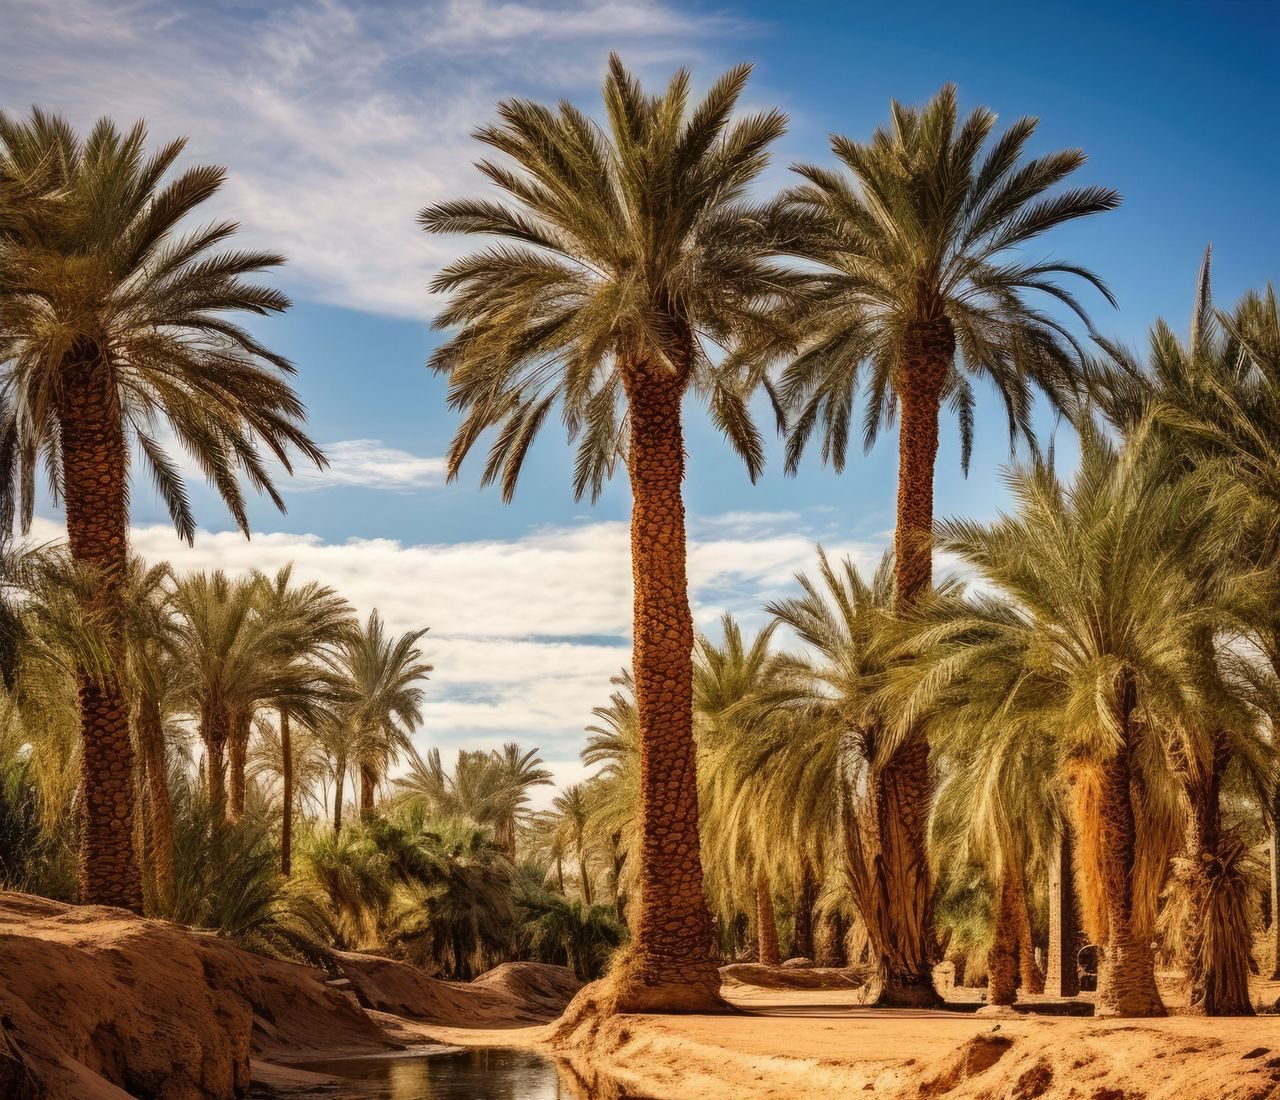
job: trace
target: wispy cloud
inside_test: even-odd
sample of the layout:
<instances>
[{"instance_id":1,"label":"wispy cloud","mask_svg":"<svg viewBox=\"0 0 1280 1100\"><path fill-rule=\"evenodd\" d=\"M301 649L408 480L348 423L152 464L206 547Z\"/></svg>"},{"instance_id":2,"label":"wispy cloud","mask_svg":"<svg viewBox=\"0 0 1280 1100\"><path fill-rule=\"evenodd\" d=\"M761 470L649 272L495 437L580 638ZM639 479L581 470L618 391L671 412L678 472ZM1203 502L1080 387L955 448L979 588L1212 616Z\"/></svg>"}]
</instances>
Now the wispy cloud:
<instances>
[{"instance_id":1,"label":"wispy cloud","mask_svg":"<svg viewBox=\"0 0 1280 1100\"><path fill-rule=\"evenodd\" d=\"M382 440L341 440L321 446L330 463L325 469L317 469L308 465L298 465L290 485L296 491L336 487L354 487L405 491L442 485L445 475L445 460L441 457L418 456L403 450L385 446Z\"/></svg>"},{"instance_id":2,"label":"wispy cloud","mask_svg":"<svg viewBox=\"0 0 1280 1100\"><path fill-rule=\"evenodd\" d=\"M419 745L486 746L513 739L540 746L566 781L580 776L576 759L592 707L608 698L609 678L629 662L632 594L627 524L603 521L537 531L518 537L447 544L409 545L389 539L354 539L343 542L281 532L254 535L251 542L234 532L199 533L193 548L179 542L169 526L134 527L131 537L134 549L149 560L170 560L178 571L220 568L239 575L257 568L270 573L292 561L297 579L333 584L363 614L377 607L395 631L431 626L424 645L434 667ZM719 615L728 610L751 624L760 621L762 604L791 590L793 572L812 566L815 547L801 514L756 513L752 523L738 515L728 531L721 517L693 517L689 564L690 587L699 628L715 634ZM879 559L879 545L852 544L828 549L853 555L864 568ZM64 529L53 520L37 519L31 535L38 542L62 539Z\"/></svg>"},{"instance_id":3,"label":"wispy cloud","mask_svg":"<svg viewBox=\"0 0 1280 1100\"><path fill-rule=\"evenodd\" d=\"M481 178L469 167L477 152L468 136L474 126L491 118L497 99L513 94L594 96L608 48L618 48L640 69L695 61L704 43L740 26L724 16L695 16L659 0L534 2L530 0L429 0L425 3L346 3L341 0L256 5L66 0L0 0L6 47L0 78L0 106L18 112L33 102L65 113L83 127L105 113L123 124L144 116L157 139L188 133L192 159L226 164L232 172L219 212L243 222L245 243L280 250L291 259L284 279L303 297L397 316L422 317L433 310L425 288L432 272L456 253L460 242L427 237L415 226L416 211L439 198L480 190Z\"/></svg>"}]
</instances>

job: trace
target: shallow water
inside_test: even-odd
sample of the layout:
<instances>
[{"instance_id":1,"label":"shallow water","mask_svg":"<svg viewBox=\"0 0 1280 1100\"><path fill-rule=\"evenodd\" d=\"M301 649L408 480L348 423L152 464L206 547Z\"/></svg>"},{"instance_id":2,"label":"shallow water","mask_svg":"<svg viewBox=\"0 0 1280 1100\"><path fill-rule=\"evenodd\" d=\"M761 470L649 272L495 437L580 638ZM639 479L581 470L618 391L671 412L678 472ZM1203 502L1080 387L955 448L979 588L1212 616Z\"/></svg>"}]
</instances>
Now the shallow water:
<instances>
[{"instance_id":1,"label":"shallow water","mask_svg":"<svg viewBox=\"0 0 1280 1100\"><path fill-rule=\"evenodd\" d=\"M554 1063L530 1051L491 1049L471 1049L421 1055L348 1059L306 1063L304 1069L342 1079L345 1086L325 1095L346 1100L569 1100L580 1095L563 1084Z\"/></svg>"}]
</instances>

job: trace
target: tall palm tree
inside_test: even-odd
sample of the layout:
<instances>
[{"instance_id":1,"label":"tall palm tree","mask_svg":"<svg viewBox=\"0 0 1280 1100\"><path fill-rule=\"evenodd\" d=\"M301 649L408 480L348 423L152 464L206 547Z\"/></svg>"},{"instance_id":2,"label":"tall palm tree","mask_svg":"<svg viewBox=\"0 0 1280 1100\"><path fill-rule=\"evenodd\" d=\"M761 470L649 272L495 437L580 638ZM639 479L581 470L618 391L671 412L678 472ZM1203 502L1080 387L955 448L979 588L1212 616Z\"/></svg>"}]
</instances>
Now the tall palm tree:
<instances>
[{"instance_id":1,"label":"tall palm tree","mask_svg":"<svg viewBox=\"0 0 1280 1100\"><path fill-rule=\"evenodd\" d=\"M975 377L988 379L1006 403L1012 440L1032 438L1031 416L1036 388L1057 408L1070 403L1083 353L1064 325L1026 300L1028 292L1038 292L1090 324L1080 301L1057 281L1060 276L1079 278L1113 300L1102 281L1076 263L1019 259L1015 252L1058 225L1118 206L1117 192L1096 186L1052 190L1085 162L1078 148L1023 160L1038 120L1020 118L982 154L997 117L984 107L959 120L955 87L948 84L922 109L893 102L890 127L878 129L868 144L833 135L831 149L847 173L814 166L797 167L805 182L787 192L789 204L812 217L814 226L800 253L821 266L820 288L804 306L810 334L780 377L779 395L789 414L786 466L793 473L810 438L820 428L823 458L839 473L845 464L855 400L861 386L868 395L861 423L866 447L899 416L899 472L895 537L895 599L904 612L931 583L934 476L941 406L945 399L960 419L963 467L967 470L972 438ZM916 735L904 740L887 772L888 819L901 824L882 837L884 872L895 893L888 908L894 940L911 947L894 962L883 992L885 1003L915 1003L932 992L933 935L924 828L932 791L927 741Z\"/></svg>"},{"instance_id":2,"label":"tall palm tree","mask_svg":"<svg viewBox=\"0 0 1280 1100\"><path fill-rule=\"evenodd\" d=\"M345 700L340 707L338 721L346 729L350 747L344 753L343 765L335 769L335 831L340 829L345 766L357 765L360 777L359 806L362 815L371 815L378 781L405 750L411 749L410 735L421 721L424 692L420 684L433 669L423 659L418 644L429 628L405 632L397 637L390 637L378 612L373 610L364 626L352 630L334 652L331 663Z\"/></svg>"},{"instance_id":3,"label":"tall palm tree","mask_svg":"<svg viewBox=\"0 0 1280 1100\"><path fill-rule=\"evenodd\" d=\"M716 424L756 475L763 460L761 439L750 419L741 377L708 354L708 346L758 342L776 336L777 304L798 292L808 277L770 262L787 231L781 209L752 203L745 194L767 164L768 148L784 130L785 118L774 111L730 121L750 70L738 66L716 82L700 105L689 105L690 74L678 72L663 95L647 96L614 55L604 85L605 129L566 102L556 111L519 99L500 104L500 122L475 134L508 161L478 165L511 201L465 199L437 204L421 213L427 231L494 235L503 243L446 266L432 286L451 296L436 325L460 328L432 357L432 368L449 376L450 405L465 414L448 456L452 477L485 429L497 428L482 478L512 496L528 447L557 404L571 440L578 440L574 492L596 496L620 459L626 462L633 497L634 666L641 731L642 855L632 942L600 1003L626 1010L697 1009L719 1004L711 922L702 891L691 706L693 628L687 592L682 405L690 388L706 401Z\"/></svg>"},{"instance_id":4,"label":"tall palm tree","mask_svg":"<svg viewBox=\"0 0 1280 1100\"><path fill-rule=\"evenodd\" d=\"M73 560L100 574L92 598L103 610L108 646L119 649L121 591L128 564L128 496L131 454L138 453L165 501L180 536L191 541L195 525L183 478L157 437L162 420L196 461L247 533L248 522L238 474L282 507L261 447L290 469L290 447L319 465L324 457L303 431L304 408L282 376L294 369L226 315L242 311L264 316L287 308L286 296L246 278L282 262L277 255L246 251L216 251L236 229L222 221L179 234L181 222L219 189L225 177L220 168L196 167L163 182L184 147L179 139L148 156L142 123L123 133L104 119L82 141L62 119L35 110L26 122L0 114L0 177L28 179L43 169L56 200L34 203L26 216L5 230L0 255L0 493L26 526L32 516L36 467L44 461L56 494L64 503ZM133 764L124 691L114 675L96 679L84 672L78 678L82 720L84 815L80 859L81 899L138 908L142 886L133 849Z\"/></svg>"},{"instance_id":5,"label":"tall palm tree","mask_svg":"<svg viewBox=\"0 0 1280 1100\"><path fill-rule=\"evenodd\" d=\"M346 600L330 587L316 582L293 583L293 567L291 563L277 571L273 578L257 573L259 613L267 620L281 625L286 635L282 660L298 673L285 684L286 690L276 700L282 791L281 870L286 877L291 875L294 807L296 802L291 702L300 692L319 696L333 693L333 685L323 663L323 653L347 637L355 622L354 612Z\"/></svg>"}]
</instances>

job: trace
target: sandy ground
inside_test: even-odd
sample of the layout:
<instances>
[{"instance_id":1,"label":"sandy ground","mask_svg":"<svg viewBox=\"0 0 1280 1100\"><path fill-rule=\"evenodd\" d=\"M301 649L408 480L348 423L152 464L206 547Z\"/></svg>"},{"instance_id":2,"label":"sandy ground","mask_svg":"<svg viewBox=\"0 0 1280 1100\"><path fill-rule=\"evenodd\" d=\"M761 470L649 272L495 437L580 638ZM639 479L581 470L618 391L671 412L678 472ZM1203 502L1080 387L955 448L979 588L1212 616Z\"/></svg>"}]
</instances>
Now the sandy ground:
<instances>
[{"instance_id":1,"label":"sandy ground","mask_svg":"<svg viewBox=\"0 0 1280 1100\"><path fill-rule=\"evenodd\" d=\"M726 983L735 1011L717 1016L583 1018L570 1032L550 1025L578 986L561 968L511 963L468 985L443 981L403 964L356 954L337 958L341 977L248 954L214 937L107 908L67 906L23 895L0 893L0 1096L7 1100L233 1100L253 1085L311 1096L326 1083L306 1069L307 1060L352 1055L388 1055L432 1044L531 1047L556 1058L568 1079L593 1100L831 1100L870 1093L879 1097L966 1100L1280 1100L1280 1017L1103 1021L1071 1016L982 1015L971 1011L890 1011L865 1008L843 975L833 975L832 988L784 988L789 983L822 979L737 973L768 985ZM1271 1005L1280 994L1280 984L1258 984L1256 1000ZM955 995L974 1001L979 993L964 989Z\"/></svg>"},{"instance_id":2,"label":"sandy ground","mask_svg":"<svg viewBox=\"0 0 1280 1100\"><path fill-rule=\"evenodd\" d=\"M402 1041L532 1047L556 1057L567 1077L595 1100L629 1097L656 1100L825 1100L869 1093L879 1097L963 1100L1067 1100L1280 1100L1280 1019L1270 1015L1250 1019L1208 1020L1177 1016L1155 1021L1110 1021L1064 1016L989 1016L975 1013L866 1009L854 993L842 990L780 990L733 986L727 992L742 1014L680 1017L631 1016L581 1028L566 1041L552 1043L552 1028L464 1029L403 1022L391 1024ZM1280 986L1259 984L1259 998L1280 994Z\"/></svg>"}]
</instances>

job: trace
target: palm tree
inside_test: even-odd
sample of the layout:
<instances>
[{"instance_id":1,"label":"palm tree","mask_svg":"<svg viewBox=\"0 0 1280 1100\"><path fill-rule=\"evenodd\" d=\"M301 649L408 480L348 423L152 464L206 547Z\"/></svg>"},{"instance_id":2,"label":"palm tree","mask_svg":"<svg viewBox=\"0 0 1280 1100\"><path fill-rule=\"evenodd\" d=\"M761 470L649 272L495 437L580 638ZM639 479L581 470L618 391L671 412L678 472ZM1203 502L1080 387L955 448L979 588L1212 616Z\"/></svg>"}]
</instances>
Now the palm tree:
<instances>
[{"instance_id":1,"label":"palm tree","mask_svg":"<svg viewBox=\"0 0 1280 1100\"><path fill-rule=\"evenodd\" d=\"M943 400L959 415L964 469L972 447L973 376L990 380L1005 402L1012 440L1032 439L1031 412L1037 387L1057 409L1070 403L1083 353L1064 325L1026 301L1026 292L1039 292L1089 323L1081 303L1055 280L1060 276L1078 277L1112 300L1103 282L1080 265L1044 260L1028 262L1009 255L1057 225L1118 206L1119 194L1108 188L1082 187L1050 192L1085 162L1082 150L1068 150L1024 161L1023 152L1037 125L1036 118L1020 118L981 155L997 117L983 107L958 120L955 86L946 85L923 109L892 103L890 128L877 130L868 144L833 135L831 149L849 175L812 165L796 168L806 182L788 191L787 201L814 221L800 254L822 266L819 291L802 305L810 335L781 375L779 394L789 413L786 466L793 473L814 430L821 427L823 457L839 473L845 464L855 397L862 386L868 395L862 422L865 446L900 415L897 517L895 532L895 596L898 612L905 612L931 583L934 473ZM887 886L895 891L887 908L894 940L910 947L893 961L883 996L885 1003L915 1003L930 996L934 945L924 832L932 786L926 740L915 735L904 740L886 772L887 820L897 823L881 841Z\"/></svg>"},{"instance_id":2,"label":"palm tree","mask_svg":"<svg viewBox=\"0 0 1280 1100\"><path fill-rule=\"evenodd\" d=\"M233 579L220 571L186 574L175 584L172 601L177 617L177 654L190 710L195 714L204 747L209 801L214 822L221 822L228 814L237 819L243 808L244 772L250 727L259 704L281 691L286 678L282 660L284 638L279 624L266 620L257 610L258 585L249 578ZM233 793L228 797L228 769Z\"/></svg>"},{"instance_id":3,"label":"palm tree","mask_svg":"<svg viewBox=\"0 0 1280 1100\"><path fill-rule=\"evenodd\" d=\"M70 552L76 563L96 570L100 579L90 598L103 610L107 648L119 651L121 592L128 566L128 495L131 453L136 449L166 503L180 536L191 541L196 527L181 474L155 434L162 419L196 461L247 533L248 523L238 473L283 508L259 447L290 468L289 447L320 465L324 457L301 428L304 408L282 377L293 368L225 315L236 312L270 315L288 307L284 295L246 279L282 261L270 253L215 250L235 232L232 223L214 223L178 236L179 223L217 191L225 178L222 169L198 166L162 183L184 147L179 139L146 156L146 131L140 123L124 134L105 119L82 141L63 120L36 110L26 122L0 115L0 178L31 179L45 170L52 199L31 204L26 216L6 228L0 255L0 465L6 509L16 509L25 528L32 516L36 467L43 461L66 511ZM84 815L80 859L81 900L140 907L141 884L133 847L134 787L127 701L115 675L95 679L85 671L77 677L82 720Z\"/></svg>"},{"instance_id":4,"label":"palm tree","mask_svg":"<svg viewBox=\"0 0 1280 1100\"><path fill-rule=\"evenodd\" d=\"M291 564L280 569L273 578L257 573L259 613L269 621L282 625L286 633L284 661L299 673L298 681L287 684L290 690L276 699L282 788L281 869L286 878L291 873L294 806L295 802L294 771L295 754L292 734L290 700L301 692L318 696L332 693L332 686L321 661L326 648L339 644L354 626L354 613L346 600L330 587L314 582L294 585Z\"/></svg>"},{"instance_id":5,"label":"palm tree","mask_svg":"<svg viewBox=\"0 0 1280 1100\"><path fill-rule=\"evenodd\" d=\"M931 860L948 892L973 895L972 871L979 870L992 902L982 930L990 1005L1012 1005L1019 976L1024 993L1043 993L1045 983L1035 958L1027 880L1049 864L1064 818L1059 779L1064 769L1060 740L1052 736L1055 715L1045 707L1055 699L1038 692L1039 681L1026 675L1024 651L991 647L981 661L970 661L965 677L956 679L922 719L943 774L930 822ZM920 721L910 702L912 694L945 671L957 645L977 644L980 638L948 635L944 644L929 646L937 624L976 618L1018 623L1018 613L994 598L969 599L957 589L943 596L925 596L897 644L914 659L892 663L880 694L880 706L886 714L907 714ZM973 906L962 907L960 925L949 928L953 939L974 939ZM982 968L968 965L962 942L956 954L965 961L967 974Z\"/></svg>"},{"instance_id":6,"label":"palm tree","mask_svg":"<svg viewBox=\"0 0 1280 1100\"><path fill-rule=\"evenodd\" d=\"M1157 901L1184 815L1177 763L1220 715L1225 693L1217 689L1204 666L1200 633L1218 612L1204 600L1199 561L1211 520L1203 486L1188 478L1170 481L1158 455L1119 452L1086 432L1079 473L1067 488L1044 462L1012 470L1006 480L1020 508L989 526L954 519L939 525L938 544L961 557L1012 599L1010 605L980 604L974 615L958 615L914 635L916 659L934 662L933 675L920 674L920 689L902 707L899 723L917 722L944 693L992 660L1022 667L1020 690L1057 718L1053 726L1073 786L1086 926L1096 943L1106 944L1096 1001L1099 1015L1147 1016L1164 1013L1155 982L1152 946Z\"/></svg>"},{"instance_id":7,"label":"palm tree","mask_svg":"<svg viewBox=\"0 0 1280 1100\"><path fill-rule=\"evenodd\" d=\"M499 769L501 797L493 809L495 837L510 861L515 864L517 835L520 826L528 817L529 791L535 787L549 785L552 781L552 773L542 766L543 762L537 749L523 750L516 742L506 742L501 750L495 750L493 755Z\"/></svg>"},{"instance_id":8,"label":"palm tree","mask_svg":"<svg viewBox=\"0 0 1280 1100\"><path fill-rule=\"evenodd\" d=\"M168 905L174 886L174 819L169 781L168 724L178 707L179 671L175 662L176 628L170 597L171 568L166 562L147 568L137 557L131 561L128 579L126 626L127 672L126 681L143 794L143 849L142 870L149 889L148 897L163 909Z\"/></svg>"},{"instance_id":9,"label":"palm tree","mask_svg":"<svg viewBox=\"0 0 1280 1100\"><path fill-rule=\"evenodd\" d=\"M514 861L517 835L532 815L528 809L529 792L533 787L550 783L552 774L543 767L538 748L523 750L517 743L509 742L500 750L460 750L452 773L444 767L438 748L430 749L425 758L410 749L410 770L396 781L399 802L420 807L422 812L443 817L464 818L493 831L494 838L510 861Z\"/></svg>"},{"instance_id":10,"label":"palm tree","mask_svg":"<svg viewBox=\"0 0 1280 1100\"><path fill-rule=\"evenodd\" d=\"M694 707L699 746L701 787L700 800L704 810L704 839L710 895L721 897L721 917L731 919L736 911L735 895L742 886L754 894L758 956L761 964L776 966L781 961L773 895L780 868L794 864L795 847L785 825L777 829L778 819L765 813L769 783L776 769L776 761L757 753L758 739L751 736L763 708L753 706L757 697L772 690L780 663L770 647L776 624L768 624L748 640L731 614L721 616L722 643L700 635L695 646Z\"/></svg>"},{"instance_id":11,"label":"palm tree","mask_svg":"<svg viewBox=\"0 0 1280 1100\"><path fill-rule=\"evenodd\" d=\"M423 659L417 644L429 628L406 632L395 638L389 636L376 609L371 612L365 625L348 633L331 658L332 671L345 698L338 710L334 732L341 731L342 747L335 765L335 832L341 829L343 789L346 766L356 764L360 775L359 809L365 817L372 813L376 786L388 767L397 761L401 753L412 748L409 736L421 721L424 692L419 685L433 669Z\"/></svg>"},{"instance_id":12,"label":"palm tree","mask_svg":"<svg viewBox=\"0 0 1280 1100\"><path fill-rule=\"evenodd\" d=\"M633 935L625 963L615 970L606 1001L621 1010L698 1009L718 1004L718 973L711 959L713 939L700 868L691 697L693 629L687 591L682 404L690 387L708 403L713 420L756 475L763 460L762 442L750 418L740 376L708 354L707 346L758 342L776 336L777 303L800 291L808 277L769 262L786 233L782 210L749 202L745 191L766 166L768 148L785 128L776 110L730 122L750 69L735 68L714 84L701 104L689 108L690 74L678 72L663 95L648 97L613 55L604 86L607 129L564 102L557 112L521 99L500 104L500 123L481 128L475 136L515 165L483 161L479 169L511 198L511 203L466 199L437 204L421 214L427 231L495 235L504 243L446 266L432 285L452 298L435 323L460 330L434 353L432 367L449 376L451 406L466 414L448 455L452 477L485 429L497 428L482 481L500 480L509 499L532 441L556 404L577 447L574 492L597 496L620 459L625 459L633 494L634 661L642 745L642 856Z\"/></svg>"},{"instance_id":13,"label":"palm tree","mask_svg":"<svg viewBox=\"0 0 1280 1100\"><path fill-rule=\"evenodd\" d=\"M1198 558L1203 574L1196 579L1208 598L1221 597L1235 575L1244 574L1221 621L1204 625L1198 641L1205 670L1229 673L1231 695L1263 700L1262 714L1269 691L1258 692L1257 656L1267 661L1277 567L1274 514L1257 488L1256 468L1240 460L1266 453L1279 409L1258 360L1266 361L1266 313L1258 296L1250 295L1229 315L1214 310L1211 293L1211 249L1206 249L1199 275L1189 337L1184 343L1162 319L1152 327L1145 363L1117 345L1102 341L1106 357L1095 364L1090 387L1091 404L1137 448L1156 449L1168 478L1195 476L1214 489L1220 552ZM1251 934L1242 921L1224 927L1218 915L1243 909L1231 900L1249 893L1247 861L1238 857L1248 848L1221 817L1229 772L1242 773L1264 790L1267 786L1250 712L1240 715L1235 730L1225 728L1233 700L1226 700L1211 724L1181 748L1178 763L1188 810L1184 852L1178 863L1185 926L1177 938L1184 951L1192 1011L1213 1015L1251 1013L1248 968ZM1227 651L1224 664L1219 640L1230 628L1247 636L1249 653Z\"/></svg>"},{"instance_id":14,"label":"palm tree","mask_svg":"<svg viewBox=\"0 0 1280 1100\"><path fill-rule=\"evenodd\" d=\"M588 865L588 825L590 817L590 800L588 790L585 784L573 784L561 791L553 800L552 809L558 817L558 832L563 849L574 854L578 867L580 888L585 906L590 908L594 902L591 871Z\"/></svg>"}]
</instances>

